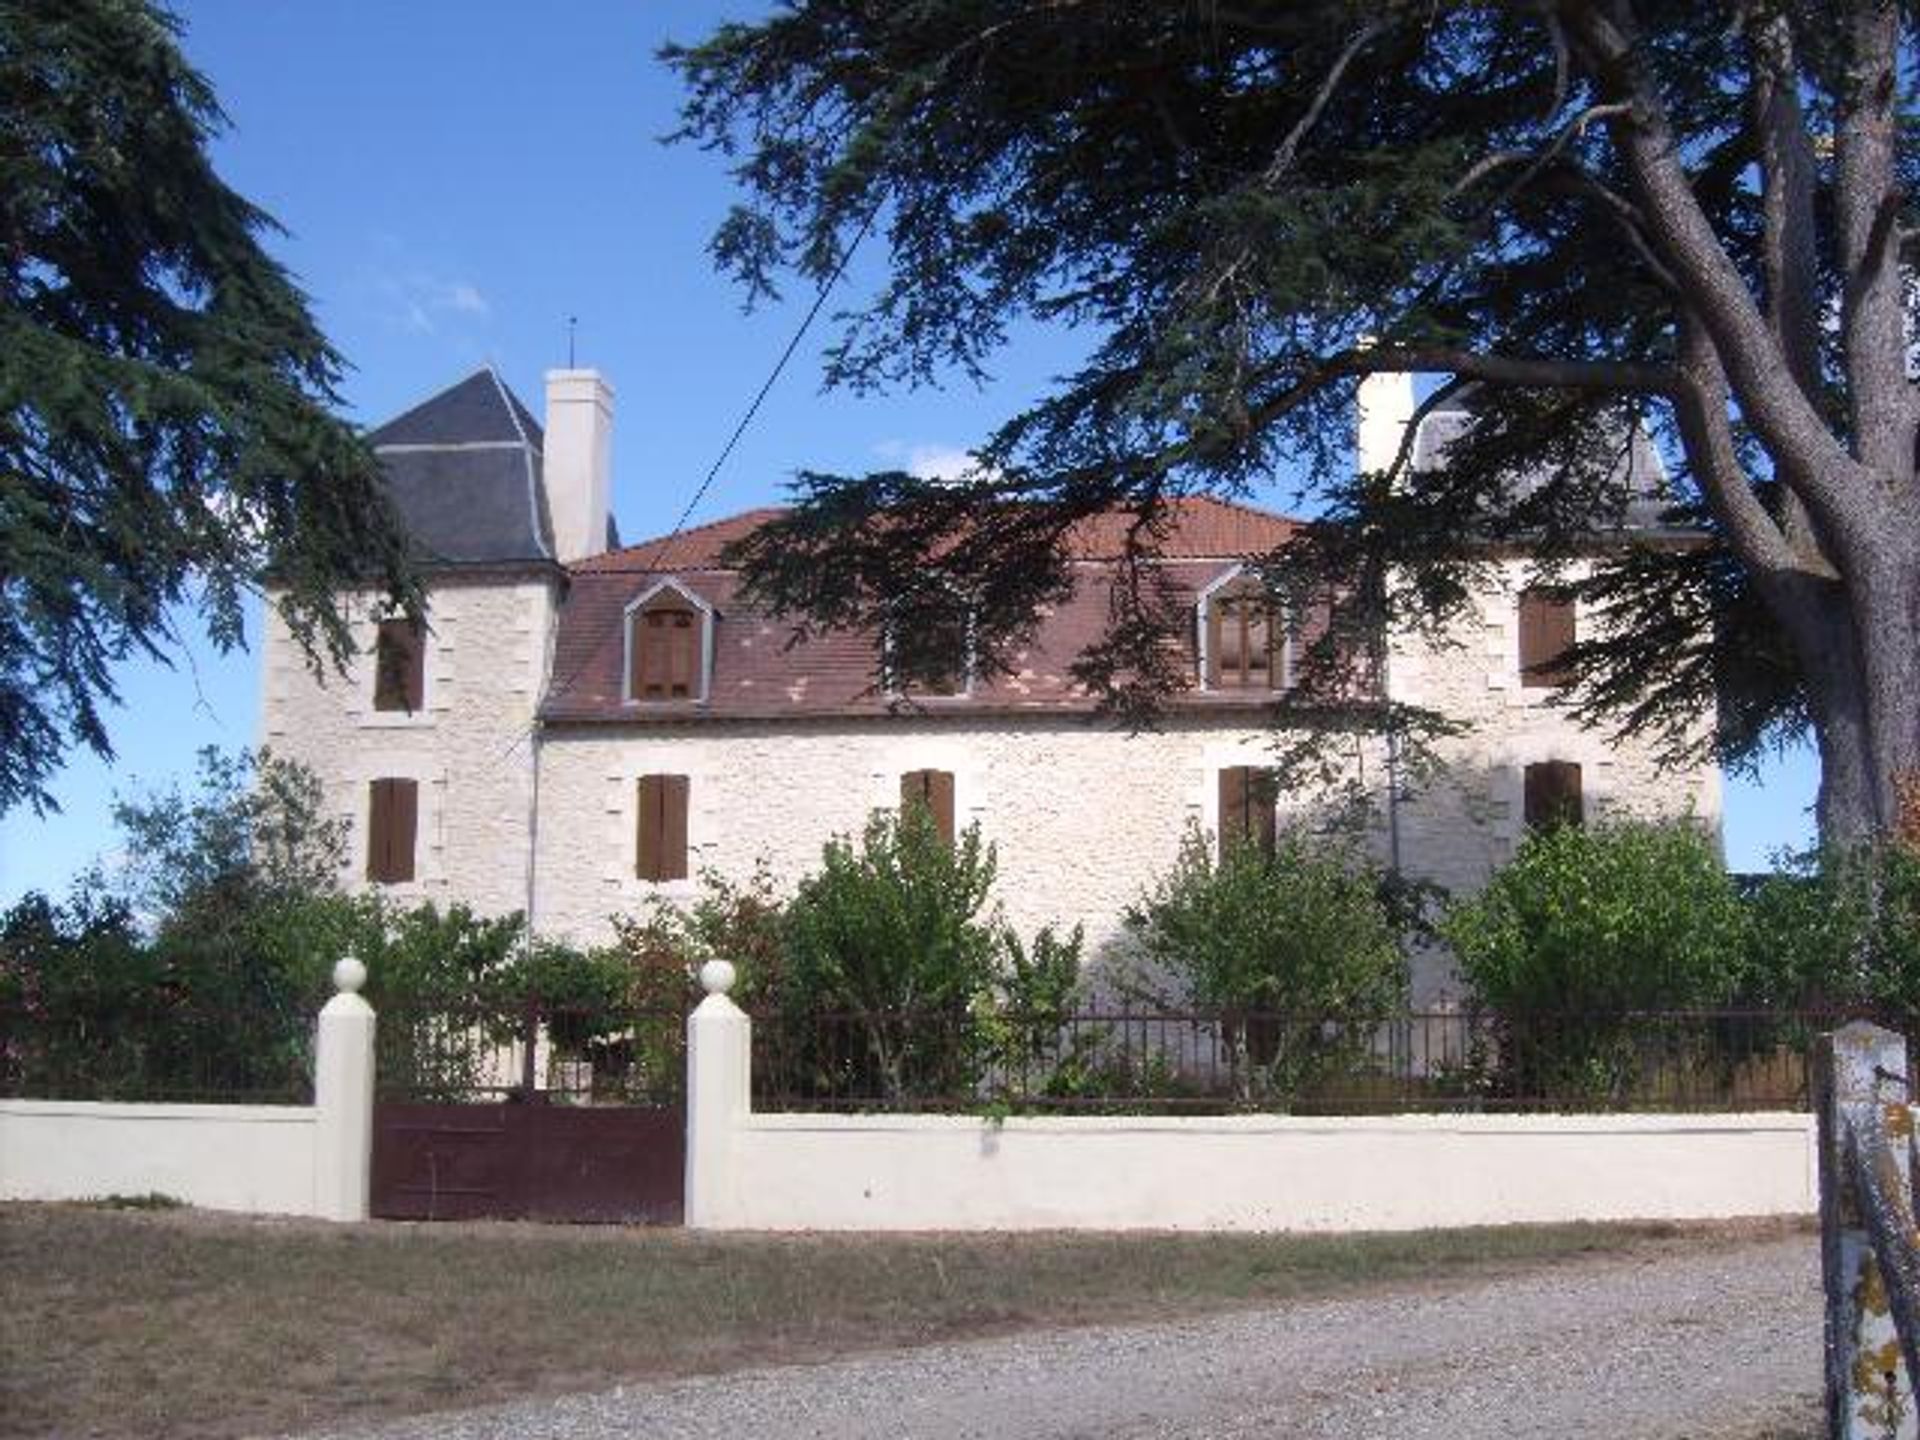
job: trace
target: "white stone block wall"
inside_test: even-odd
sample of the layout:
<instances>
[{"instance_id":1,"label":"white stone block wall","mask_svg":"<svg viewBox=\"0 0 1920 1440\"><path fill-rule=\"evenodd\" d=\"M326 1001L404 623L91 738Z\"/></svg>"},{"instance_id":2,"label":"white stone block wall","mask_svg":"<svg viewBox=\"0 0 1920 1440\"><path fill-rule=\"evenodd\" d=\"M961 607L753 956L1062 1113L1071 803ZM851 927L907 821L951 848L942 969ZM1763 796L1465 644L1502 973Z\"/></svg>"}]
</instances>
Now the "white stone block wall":
<instances>
[{"instance_id":1,"label":"white stone block wall","mask_svg":"<svg viewBox=\"0 0 1920 1440\"><path fill-rule=\"evenodd\" d=\"M900 774L930 767L955 774L957 818L997 847L1006 916L1022 931L1083 923L1095 962L1123 941L1121 915L1172 863L1188 823L1214 828L1219 769L1271 762L1272 736L1246 717L1173 717L1160 732L1130 736L1087 716L972 717L954 705L937 715L551 728L540 737L534 920L542 932L590 943L609 937L609 916L638 911L649 898L691 899L698 879L658 886L635 879L635 784L644 773L689 775L691 865L744 881L761 861L784 890L818 865L821 845L832 835L857 835L874 809L896 806ZM270 621L264 655L263 742L321 772L335 810L354 827L345 883L363 885L368 782L387 774L421 781L417 881L392 888L398 898L464 902L489 915L525 908L535 744L526 736L547 678L555 594L543 578L441 579L433 589L425 713L415 718L373 712L371 664L317 684L276 621ZM1579 762L1589 815L1691 813L1717 829L1721 799L1717 768L1662 772L1649 745L1579 728L1543 691L1519 685L1516 598L1532 569L1511 559L1441 645L1401 636L1389 651L1392 695L1468 722L1468 733L1440 745L1445 771L1401 808L1398 829L1403 870L1457 892L1474 890L1515 851L1523 832L1524 766L1547 758ZM1414 1003L1446 999L1453 987L1443 964L1416 966ZM1360 753L1370 784L1384 797L1384 748L1369 742ZM361 604L354 625L369 648L375 621ZM1371 840L1384 857L1389 842L1384 824Z\"/></svg>"},{"instance_id":2,"label":"white stone block wall","mask_svg":"<svg viewBox=\"0 0 1920 1440\"><path fill-rule=\"evenodd\" d=\"M326 785L329 807L351 827L341 882L347 889L365 888L369 784L378 777L405 777L420 782L415 881L386 888L400 901L466 902L485 914L502 914L527 904L534 746L529 729L547 682L554 610L553 582L539 577L437 577L430 588L424 708L413 715L374 711L372 650L378 622L365 596L348 601L348 613L363 656L347 673L314 675L269 604L262 651L263 698L259 740L276 754L311 765Z\"/></svg>"}]
</instances>

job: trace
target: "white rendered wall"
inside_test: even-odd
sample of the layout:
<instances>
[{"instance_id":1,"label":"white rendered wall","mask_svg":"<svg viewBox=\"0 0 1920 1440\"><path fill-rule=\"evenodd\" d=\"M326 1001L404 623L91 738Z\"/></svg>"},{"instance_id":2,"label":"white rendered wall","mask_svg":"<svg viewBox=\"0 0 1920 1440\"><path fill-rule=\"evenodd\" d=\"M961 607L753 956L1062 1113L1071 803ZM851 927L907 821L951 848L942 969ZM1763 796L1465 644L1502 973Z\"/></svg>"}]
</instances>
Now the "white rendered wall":
<instances>
[{"instance_id":1,"label":"white rendered wall","mask_svg":"<svg viewBox=\"0 0 1920 1440\"><path fill-rule=\"evenodd\" d=\"M724 1188L709 1184L698 1222L709 1228L803 1230L1163 1229L1324 1232L1635 1219L1688 1220L1813 1213L1813 1119L1798 1113L1700 1116L1410 1116L1318 1119L1279 1117L1015 1118L999 1124L971 1117L762 1115L743 1118L733 1130Z\"/></svg>"},{"instance_id":2,"label":"white rendered wall","mask_svg":"<svg viewBox=\"0 0 1920 1440\"><path fill-rule=\"evenodd\" d=\"M349 890L365 887L368 784L383 776L414 778L420 785L414 881L384 888L401 901L463 902L490 916L526 907L534 746L528 732L548 674L553 606L551 582L527 577L434 578L430 590L424 709L414 714L374 711L372 649L377 624L364 599L349 605L349 616L363 656L345 675L314 676L270 604L263 633L261 742L276 754L312 766L325 784L329 808L350 830L342 881Z\"/></svg>"},{"instance_id":3,"label":"white rendered wall","mask_svg":"<svg viewBox=\"0 0 1920 1440\"><path fill-rule=\"evenodd\" d=\"M316 1109L298 1106L122 1104L0 1099L0 1198L11 1200L71 1200L158 1192L204 1208L265 1214L310 1215L315 1213Z\"/></svg>"}]
</instances>

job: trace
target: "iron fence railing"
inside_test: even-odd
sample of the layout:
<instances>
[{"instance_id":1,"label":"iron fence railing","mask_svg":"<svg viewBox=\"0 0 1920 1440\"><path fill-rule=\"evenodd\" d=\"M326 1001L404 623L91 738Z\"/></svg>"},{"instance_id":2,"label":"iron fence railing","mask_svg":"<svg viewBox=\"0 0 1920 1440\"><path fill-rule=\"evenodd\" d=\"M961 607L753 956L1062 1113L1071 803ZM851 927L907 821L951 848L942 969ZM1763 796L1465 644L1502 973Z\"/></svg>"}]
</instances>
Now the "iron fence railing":
<instances>
[{"instance_id":1,"label":"iron fence railing","mask_svg":"<svg viewBox=\"0 0 1920 1440\"><path fill-rule=\"evenodd\" d=\"M972 1111L1352 1114L1415 1111L1720 1111L1809 1107L1808 1056L1814 1037L1842 1018L1823 1013L1741 1010L1504 1016L1460 1010L1407 1013L1382 1018L1224 1010L1178 1013L1111 1010L1038 1015L956 1008L935 1013L759 1014L752 1035L755 1108L772 1111Z\"/></svg>"},{"instance_id":2,"label":"iron fence railing","mask_svg":"<svg viewBox=\"0 0 1920 1440\"><path fill-rule=\"evenodd\" d=\"M129 1017L114 1025L53 1025L27 1010L0 1011L0 1097L56 1100L189 1103L307 1104L313 1099L312 1029L247 1028L181 1022L177 1017Z\"/></svg>"},{"instance_id":3,"label":"iron fence railing","mask_svg":"<svg viewBox=\"0 0 1920 1440\"><path fill-rule=\"evenodd\" d=\"M615 1008L573 1009L533 1004L508 1013L496 1008L446 1007L382 1009L376 1027L376 1087L380 1098L452 1103L512 1100L578 1104L678 1104L684 1090L685 1018L681 1011Z\"/></svg>"}]
</instances>

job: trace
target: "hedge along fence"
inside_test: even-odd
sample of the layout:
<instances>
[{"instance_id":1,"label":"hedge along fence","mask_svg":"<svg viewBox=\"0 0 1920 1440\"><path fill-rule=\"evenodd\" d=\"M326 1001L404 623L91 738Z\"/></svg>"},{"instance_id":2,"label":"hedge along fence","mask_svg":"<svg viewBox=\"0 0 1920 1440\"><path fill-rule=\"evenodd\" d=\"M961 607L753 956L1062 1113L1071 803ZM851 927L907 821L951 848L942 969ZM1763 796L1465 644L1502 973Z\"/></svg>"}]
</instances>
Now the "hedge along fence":
<instances>
[{"instance_id":1,"label":"hedge along fence","mask_svg":"<svg viewBox=\"0 0 1920 1440\"><path fill-rule=\"evenodd\" d=\"M712 1229L1136 1229L1361 1230L1588 1220L1695 1219L1811 1213L1813 1125L1800 1096L1772 1098L1803 1083L1796 1039L1758 1048L1791 1068L1749 1100L1737 1090L1718 1093L1714 1108L1632 1114L1586 1106L1502 1110L1465 1091L1416 1114L1417 1102L1393 1093L1332 1101L1340 1085L1273 1104L1241 1101L1213 1019L1215 1048L1200 1065L1168 1069L1215 1079L1211 1093L1141 1099L1121 1086L1091 1094L1047 1095L1054 1069L995 1070L1007 1062L964 1046L895 1065L889 1078L872 1027L838 1053L815 1030L804 1033L805 1062L789 1046L795 1037L769 1038L727 996L733 967L714 963L702 974L710 992L689 1021L686 1223ZM1410 1053L1391 1081L1428 1083L1437 1067ZM1342 1083L1377 1082L1379 1070L1339 1070ZM1696 1036L1726 1021L1690 1017ZM948 1015L949 1036L970 1033ZM1194 1021L1161 1018L1184 1033ZM1100 1020L1116 1044L1121 1025ZM1256 1027L1242 1043L1257 1052Z\"/></svg>"},{"instance_id":2,"label":"hedge along fence","mask_svg":"<svg viewBox=\"0 0 1920 1440\"><path fill-rule=\"evenodd\" d=\"M1321 1115L1481 1111L1702 1112L1809 1108L1809 1052L1819 1034L1847 1018L1826 1013L1746 1010L1499 1015L1454 1010L1404 1014L1381 1022L1340 1013L1306 1015L1244 1010L1019 1012L986 1007L938 1011L760 1015L753 1022L753 1099L762 1112L1035 1113L1284 1113Z\"/></svg>"},{"instance_id":3,"label":"hedge along fence","mask_svg":"<svg viewBox=\"0 0 1920 1440\"><path fill-rule=\"evenodd\" d=\"M0 1200L75 1200L118 1194L160 1194L208 1208L350 1221L367 1219L372 1131L375 1016L358 992L366 971L357 961L344 961L334 969L337 992L320 1011L314 1034L311 1104L102 1102L65 1099L0 1099Z\"/></svg>"}]
</instances>

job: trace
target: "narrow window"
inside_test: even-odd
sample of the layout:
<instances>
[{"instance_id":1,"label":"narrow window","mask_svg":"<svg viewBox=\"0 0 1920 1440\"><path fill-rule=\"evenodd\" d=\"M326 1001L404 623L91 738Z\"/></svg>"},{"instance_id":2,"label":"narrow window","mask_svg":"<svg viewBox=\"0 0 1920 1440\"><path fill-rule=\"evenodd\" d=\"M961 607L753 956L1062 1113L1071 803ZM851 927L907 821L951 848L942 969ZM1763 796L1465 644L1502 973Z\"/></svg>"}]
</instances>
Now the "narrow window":
<instances>
[{"instance_id":1,"label":"narrow window","mask_svg":"<svg viewBox=\"0 0 1920 1440\"><path fill-rule=\"evenodd\" d=\"M367 879L372 883L388 884L409 882L414 879L418 810L418 782L407 778L383 778L372 781L370 788L367 863Z\"/></svg>"},{"instance_id":2,"label":"narrow window","mask_svg":"<svg viewBox=\"0 0 1920 1440\"><path fill-rule=\"evenodd\" d=\"M1568 683L1572 676L1565 663L1565 655L1575 642L1575 612L1573 602L1541 587L1531 587L1522 592L1518 602L1519 663L1523 686L1532 689L1555 688Z\"/></svg>"},{"instance_id":3,"label":"narrow window","mask_svg":"<svg viewBox=\"0 0 1920 1440\"><path fill-rule=\"evenodd\" d=\"M1548 761L1526 765L1524 775L1524 816L1527 827L1532 830L1547 830L1563 825L1580 825L1583 821L1582 773L1580 764L1561 761Z\"/></svg>"},{"instance_id":4,"label":"narrow window","mask_svg":"<svg viewBox=\"0 0 1920 1440\"><path fill-rule=\"evenodd\" d=\"M1272 769L1259 767L1232 767L1219 771L1219 845L1222 858L1234 846L1244 843L1255 843L1263 853L1272 854L1276 843L1277 775Z\"/></svg>"},{"instance_id":5,"label":"narrow window","mask_svg":"<svg viewBox=\"0 0 1920 1440\"><path fill-rule=\"evenodd\" d=\"M1280 628L1264 590L1257 582L1238 582L1210 598L1207 609L1208 645L1207 683L1210 689L1279 689L1282 656Z\"/></svg>"},{"instance_id":6,"label":"narrow window","mask_svg":"<svg viewBox=\"0 0 1920 1440\"><path fill-rule=\"evenodd\" d=\"M375 684L374 707L376 711L416 713L423 708L425 647L420 626L408 619L389 619L379 623L375 651Z\"/></svg>"},{"instance_id":7,"label":"narrow window","mask_svg":"<svg viewBox=\"0 0 1920 1440\"><path fill-rule=\"evenodd\" d=\"M658 882L688 878L688 814L690 783L686 775L649 775L640 777L637 787L637 878Z\"/></svg>"},{"instance_id":8,"label":"narrow window","mask_svg":"<svg viewBox=\"0 0 1920 1440\"><path fill-rule=\"evenodd\" d=\"M697 699L702 693L702 618L691 606L666 598L636 612L630 619L630 699L641 701L669 701Z\"/></svg>"},{"instance_id":9,"label":"narrow window","mask_svg":"<svg viewBox=\"0 0 1920 1440\"><path fill-rule=\"evenodd\" d=\"M952 844L955 837L955 787L953 773L935 770L922 770L905 773L901 778L901 807L903 816L914 806L924 806L932 817L936 830L943 842Z\"/></svg>"}]
</instances>

